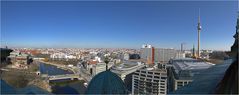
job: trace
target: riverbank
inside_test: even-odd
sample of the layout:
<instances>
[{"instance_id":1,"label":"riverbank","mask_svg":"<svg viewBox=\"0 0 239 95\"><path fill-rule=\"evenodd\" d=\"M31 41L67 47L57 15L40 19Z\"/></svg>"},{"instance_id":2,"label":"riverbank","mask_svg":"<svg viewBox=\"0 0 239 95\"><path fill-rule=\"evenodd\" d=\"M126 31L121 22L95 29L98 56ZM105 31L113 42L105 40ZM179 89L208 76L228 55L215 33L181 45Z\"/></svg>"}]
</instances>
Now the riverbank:
<instances>
[{"instance_id":1,"label":"riverbank","mask_svg":"<svg viewBox=\"0 0 239 95\"><path fill-rule=\"evenodd\" d=\"M79 70L76 66L70 67L66 66L68 65L59 64L52 62L39 61L41 60L37 61L45 64L47 64L52 65L62 69L65 70L69 70L73 72L73 73L77 73Z\"/></svg>"},{"instance_id":2,"label":"riverbank","mask_svg":"<svg viewBox=\"0 0 239 95\"><path fill-rule=\"evenodd\" d=\"M42 61L39 60L38 62L40 62L46 64L52 65L57 67L66 68L66 65L63 65L54 63Z\"/></svg>"},{"instance_id":3,"label":"riverbank","mask_svg":"<svg viewBox=\"0 0 239 95\"><path fill-rule=\"evenodd\" d=\"M86 89L86 87L84 85L85 81L83 80L71 80L63 79L61 80L57 80L51 81L50 80L49 85L51 85L52 89L52 93L55 94L84 94L84 93ZM75 66L71 67L67 67L66 65L51 63L52 62L47 62L39 61L41 65L45 67L47 70L49 74L53 74L53 72L55 72L59 71L55 69L62 69L63 66L66 66L63 68L67 68L69 71L69 69L77 71L78 69L79 71L79 68ZM54 66L56 67L51 67ZM55 68L58 67L60 68ZM66 71L65 73L67 73ZM49 73L50 72L52 73Z\"/></svg>"},{"instance_id":4,"label":"riverbank","mask_svg":"<svg viewBox=\"0 0 239 95\"><path fill-rule=\"evenodd\" d=\"M84 82L86 81L80 80L66 80L62 81L56 81L50 82L50 83L52 87L52 93L55 94L84 94L86 89L85 85L84 87Z\"/></svg>"},{"instance_id":5,"label":"riverbank","mask_svg":"<svg viewBox=\"0 0 239 95\"><path fill-rule=\"evenodd\" d=\"M1 74L0 76L2 80L3 80L11 86L15 88L23 88L29 86L34 85L49 92L51 92L51 87L46 81L42 80L40 76L35 73L38 71L39 65L37 64L30 64L27 69L22 69L14 68L10 68L14 66L9 65L3 68L1 68L2 70L1 69Z\"/></svg>"},{"instance_id":6,"label":"riverbank","mask_svg":"<svg viewBox=\"0 0 239 95\"><path fill-rule=\"evenodd\" d=\"M76 66L78 63L79 61L80 63L80 60L74 59L59 59L61 60L57 59L49 59L48 62L55 63L63 65L72 65Z\"/></svg>"}]
</instances>

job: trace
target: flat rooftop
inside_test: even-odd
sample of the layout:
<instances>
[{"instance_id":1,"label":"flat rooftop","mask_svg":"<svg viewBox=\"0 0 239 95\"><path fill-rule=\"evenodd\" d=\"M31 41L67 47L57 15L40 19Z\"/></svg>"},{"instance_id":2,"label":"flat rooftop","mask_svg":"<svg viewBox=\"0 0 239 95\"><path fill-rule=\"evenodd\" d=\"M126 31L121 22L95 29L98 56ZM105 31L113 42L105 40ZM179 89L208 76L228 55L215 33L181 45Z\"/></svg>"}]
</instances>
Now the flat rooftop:
<instances>
[{"instance_id":1,"label":"flat rooftop","mask_svg":"<svg viewBox=\"0 0 239 95\"><path fill-rule=\"evenodd\" d=\"M118 65L113 65L115 66L111 67L111 71L116 73L119 74L127 73L136 71L136 70L145 66L143 63L139 62L126 61L124 62L123 63Z\"/></svg>"},{"instance_id":2,"label":"flat rooftop","mask_svg":"<svg viewBox=\"0 0 239 95\"><path fill-rule=\"evenodd\" d=\"M156 71L163 72L167 72L167 70L166 69L162 69L151 67L145 67L147 68L143 68L139 70L150 71Z\"/></svg>"},{"instance_id":3,"label":"flat rooftop","mask_svg":"<svg viewBox=\"0 0 239 95\"><path fill-rule=\"evenodd\" d=\"M214 65L214 64L207 62L201 61L196 59L188 58L184 58L182 59L176 59L172 60L172 64L177 73L180 71L185 70L193 70L191 71L195 70L198 70L205 69L209 68Z\"/></svg>"},{"instance_id":4,"label":"flat rooftop","mask_svg":"<svg viewBox=\"0 0 239 95\"><path fill-rule=\"evenodd\" d=\"M210 68L203 70L200 71L200 74L194 76L193 79L194 81L188 85L183 87L179 89L174 92L170 92L169 94L209 94L213 92L216 88L217 86L220 82L224 75L226 71L232 63L233 62L232 59L227 59L229 60L223 60L225 61L221 64L217 64L213 66Z\"/></svg>"}]
</instances>

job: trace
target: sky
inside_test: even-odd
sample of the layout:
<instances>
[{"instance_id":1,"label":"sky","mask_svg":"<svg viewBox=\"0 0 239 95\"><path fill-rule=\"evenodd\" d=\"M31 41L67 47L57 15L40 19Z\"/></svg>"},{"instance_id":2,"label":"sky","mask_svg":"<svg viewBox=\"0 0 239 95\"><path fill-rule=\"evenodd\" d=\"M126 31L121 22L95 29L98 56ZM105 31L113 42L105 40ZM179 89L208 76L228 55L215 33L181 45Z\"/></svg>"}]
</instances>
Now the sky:
<instances>
[{"instance_id":1,"label":"sky","mask_svg":"<svg viewBox=\"0 0 239 95\"><path fill-rule=\"evenodd\" d=\"M201 49L225 50L229 50L234 41L233 35L235 34L236 28L235 29L236 23L238 6L236 1L201 1L203 2L195 1L192 2L188 1L150 1L146 2L142 1L121 1L123 2L115 1L98 1L100 2L92 1L88 2L80 1L44 1L40 2L18 1L6 2L1 2L1 46L18 47L49 48L47 47L58 48L140 48L142 44L149 44L159 48L174 48L179 49L181 43L185 43L185 49L191 49L193 45L197 46L197 28L199 9L200 7L201 27L202 25L201 36Z\"/></svg>"}]
</instances>

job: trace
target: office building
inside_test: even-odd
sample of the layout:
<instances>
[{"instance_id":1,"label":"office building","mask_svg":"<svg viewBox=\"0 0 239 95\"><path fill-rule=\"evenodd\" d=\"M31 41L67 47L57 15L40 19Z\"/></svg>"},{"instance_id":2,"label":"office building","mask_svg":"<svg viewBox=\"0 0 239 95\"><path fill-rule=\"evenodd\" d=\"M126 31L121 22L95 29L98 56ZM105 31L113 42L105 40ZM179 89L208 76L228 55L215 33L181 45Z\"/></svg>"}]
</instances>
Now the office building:
<instances>
[{"instance_id":1,"label":"office building","mask_svg":"<svg viewBox=\"0 0 239 95\"><path fill-rule=\"evenodd\" d=\"M154 47L151 46L151 45L145 44L147 45L143 45L140 51L140 55L141 59L145 60L143 61L146 62L148 64L153 64L154 62Z\"/></svg>"},{"instance_id":2,"label":"office building","mask_svg":"<svg viewBox=\"0 0 239 95\"><path fill-rule=\"evenodd\" d=\"M143 45L141 49L141 51L140 55L141 59L145 60L143 61L149 64L160 63L166 63L171 59L175 58L177 53L178 52L174 49L166 48L155 48L150 45Z\"/></svg>"},{"instance_id":3,"label":"office building","mask_svg":"<svg viewBox=\"0 0 239 95\"><path fill-rule=\"evenodd\" d=\"M168 76L170 77L168 77L170 85L169 90L170 91L174 91L192 82L193 80L193 76L197 74L201 74L199 72L202 70L206 69L214 65L214 64L207 62L201 61L196 59L188 58L184 58L182 59L174 59L170 60L169 64L173 65L171 66L173 67L169 69Z\"/></svg>"},{"instance_id":4,"label":"office building","mask_svg":"<svg viewBox=\"0 0 239 95\"><path fill-rule=\"evenodd\" d=\"M145 64L141 62L137 61L125 61L121 64L112 66L110 70L118 75L124 82L128 90L131 91L132 89L132 76L134 72L140 69L145 67Z\"/></svg>"},{"instance_id":5,"label":"office building","mask_svg":"<svg viewBox=\"0 0 239 95\"><path fill-rule=\"evenodd\" d=\"M177 53L178 52L174 49L168 48L156 48L155 51L155 58L154 62L157 63L164 63L162 64L167 63L168 63L169 60L175 58Z\"/></svg>"},{"instance_id":6,"label":"office building","mask_svg":"<svg viewBox=\"0 0 239 95\"><path fill-rule=\"evenodd\" d=\"M167 93L167 70L165 69L151 68L147 67L149 68L143 68L138 70L133 74L132 83L132 94L145 94L166 95Z\"/></svg>"},{"instance_id":7,"label":"office building","mask_svg":"<svg viewBox=\"0 0 239 95\"><path fill-rule=\"evenodd\" d=\"M123 81L127 75L132 73L138 70L139 69L143 68L144 66L145 68L145 64L141 63L143 62L139 62L135 61L137 62L133 61L125 61L121 64L112 66L112 68L110 70L115 73L119 76L120 76L120 77Z\"/></svg>"},{"instance_id":8,"label":"office building","mask_svg":"<svg viewBox=\"0 0 239 95\"><path fill-rule=\"evenodd\" d=\"M94 76L101 72L105 71L106 69L106 64L103 62L99 62L101 63L92 64L89 66L90 72L92 76ZM113 66L113 62L109 62L111 63L108 63L108 68L111 68Z\"/></svg>"}]
</instances>

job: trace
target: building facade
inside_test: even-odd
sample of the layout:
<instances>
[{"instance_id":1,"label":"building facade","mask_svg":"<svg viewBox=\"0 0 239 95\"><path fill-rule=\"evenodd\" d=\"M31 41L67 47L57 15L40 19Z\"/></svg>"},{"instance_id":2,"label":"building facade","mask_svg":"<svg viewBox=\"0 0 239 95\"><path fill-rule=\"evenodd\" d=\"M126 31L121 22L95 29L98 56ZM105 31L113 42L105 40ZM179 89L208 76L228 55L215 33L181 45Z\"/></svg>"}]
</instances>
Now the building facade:
<instances>
[{"instance_id":1,"label":"building facade","mask_svg":"<svg viewBox=\"0 0 239 95\"><path fill-rule=\"evenodd\" d=\"M141 51L140 55L141 59L145 60L145 62L149 64L160 63L166 63L171 59L175 58L177 53L178 52L174 49L168 48L155 48L150 45L143 45L141 49Z\"/></svg>"},{"instance_id":2,"label":"building facade","mask_svg":"<svg viewBox=\"0 0 239 95\"><path fill-rule=\"evenodd\" d=\"M144 69L137 70L133 75L132 82L132 94L145 94L166 95L167 93L167 70L165 69L146 68L142 68Z\"/></svg>"},{"instance_id":3,"label":"building facade","mask_svg":"<svg viewBox=\"0 0 239 95\"><path fill-rule=\"evenodd\" d=\"M168 75L169 91L175 91L184 86L192 82L193 80L193 76L200 74L200 71L208 68L214 65L208 62L201 61L196 59L188 58L184 58L180 59L174 59L170 60L169 64L173 66L168 69Z\"/></svg>"},{"instance_id":4,"label":"building facade","mask_svg":"<svg viewBox=\"0 0 239 95\"><path fill-rule=\"evenodd\" d=\"M155 56L154 54L155 58L154 62L157 63L168 63L169 60L175 58L177 53L178 52L174 49L166 48L156 48L155 50L155 54L154 52Z\"/></svg>"},{"instance_id":5,"label":"building facade","mask_svg":"<svg viewBox=\"0 0 239 95\"><path fill-rule=\"evenodd\" d=\"M90 72L92 75L93 76L97 75L97 74L106 70L106 63L102 62L100 63L94 64L91 66L90 67ZM108 63L108 68L111 68L113 66L113 62L109 62L111 63Z\"/></svg>"},{"instance_id":6,"label":"building facade","mask_svg":"<svg viewBox=\"0 0 239 95\"><path fill-rule=\"evenodd\" d=\"M140 55L141 59L146 60L144 61L148 64L153 64L154 62L154 47L151 46L151 45L145 44L147 45L143 45L140 51L141 52Z\"/></svg>"}]
</instances>

